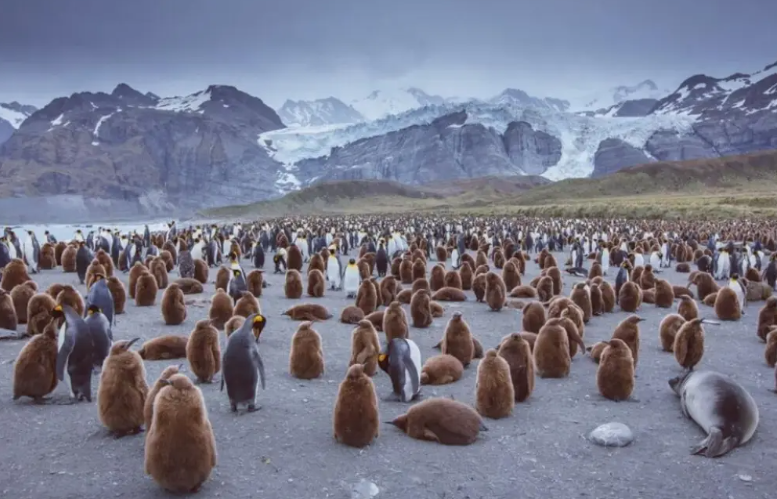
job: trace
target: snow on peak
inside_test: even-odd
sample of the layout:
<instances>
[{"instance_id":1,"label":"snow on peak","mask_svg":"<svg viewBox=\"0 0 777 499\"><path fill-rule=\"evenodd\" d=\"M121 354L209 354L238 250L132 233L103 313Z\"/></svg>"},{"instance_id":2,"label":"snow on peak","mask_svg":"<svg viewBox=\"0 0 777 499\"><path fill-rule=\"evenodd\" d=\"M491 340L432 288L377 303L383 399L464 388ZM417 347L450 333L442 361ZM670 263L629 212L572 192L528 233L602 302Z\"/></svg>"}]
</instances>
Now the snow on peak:
<instances>
[{"instance_id":1,"label":"snow on peak","mask_svg":"<svg viewBox=\"0 0 777 499\"><path fill-rule=\"evenodd\" d=\"M491 104L496 105L511 105L527 107L537 107L543 109L549 109L563 112L567 110L569 106L569 102L565 100L552 98L540 98L532 96L522 90L513 88L507 88L503 92L487 101Z\"/></svg>"},{"instance_id":2,"label":"snow on peak","mask_svg":"<svg viewBox=\"0 0 777 499\"><path fill-rule=\"evenodd\" d=\"M0 121L7 121L14 129L18 129L23 122L36 110L33 106L26 106L22 105L17 102L10 103L0 103Z\"/></svg>"},{"instance_id":3,"label":"snow on peak","mask_svg":"<svg viewBox=\"0 0 777 499\"><path fill-rule=\"evenodd\" d=\"M445 101L442 97L434 95L430 95L419 89L410 87L412 88L405 88L374 91L364 98L352 101L351 106L368 120L377 120L392 115L396 115L421 107L432 105L440 105Z\"/></svg>"},{"instance_id":4,"label":"snow on peak","mask_svg":"<svg viewBox=\"0 0 777 499\"><path fill-rule=\"evenodd\" d=\"M277 112L284 124L302 126L317 126L346 123L356 123L365 119L357 110L334 97L307 101L287 100Z\"/></svg>"},{"instance_id":5,"label":"snow on peak","mask_svg":"<svg viewBox=\"0 0 777 499\"><path fill-rule=\"evenodd\" d=\"M616 105L629 100L654 99L658 100L670 94L672 91L660 89L653 81L648 79L641 82L633 86L629 86L621 85L596 94L591 94L575 100L571 107L571 111L597 111L611 108Z\"/></svg>"},{"instance_id":6,"label":"snow on peak","mask_svg":"<svg viewBox=\"0 0 777 499\"><path fill-rule=\"evenodd\" d=\"M198 111L203 104L211 99L212 86L207 89L200 91L190 95L181 97L180 96L170 97L160 99L158 103L155 107L157 109L177 112Z\"/></svg>"}]
</instances>

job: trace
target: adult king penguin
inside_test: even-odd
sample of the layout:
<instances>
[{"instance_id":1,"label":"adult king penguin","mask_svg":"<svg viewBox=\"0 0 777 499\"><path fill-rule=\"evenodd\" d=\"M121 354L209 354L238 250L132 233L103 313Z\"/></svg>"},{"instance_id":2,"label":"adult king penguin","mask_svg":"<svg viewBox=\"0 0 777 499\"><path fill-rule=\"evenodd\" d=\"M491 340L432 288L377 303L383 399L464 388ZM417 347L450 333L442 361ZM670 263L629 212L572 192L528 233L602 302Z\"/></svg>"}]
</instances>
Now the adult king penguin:
<instances>
[{"instance_id":1,"label":"adult king penguin","mask_svg":"<svg viewBox=\"0 0 777 499\"><path fill-rule=\"evenodd\" d=\"M33 274L38 274L38 269L40 253L40 247L36 236L34 232L29 229L22 245L25 262Z\"/></svg>"},{"instance_id":2,"label":"adult king penguin","mask_svg":"<svg viewBox=\"0 0 777 499\"><path fill-rule=\"evenodd\" d=\"M58 332L58 349L56 369L58 379L65 382L69 389L71 397L79 401L85 399L91 403L91 381L93 369L94 347L92 336L89 327L83 319L68 305L59 305L53 309L52 314L55 320L65 318Z\"/></svg>"},{"instance_id":3,"label":"adult king penguin","mask_svg":"<svg viewBox=\"0 0 777 499\"><path fill-rule=\"evenodd\" d=\"M241 328L231 334L228 338L222 361L222 372L221 391L226 386L232 412L237 412L238 405L246 404L248 412L254 412L262 407L255 404L260 379L263 390L265 386L265 374L263 362L257 344L259 335L254 332L258 329L261 333L261 327L265 321L265 317L260 314L253 314L246 319Z\"/></svg>"},{"instance_id":4,"label":"adult king penguin","mask_svg":"<svg viewBox=\"0 0 777 499\"><path fill-rule=\"evenodd\" d=\"M390 401L400 401L406 404L419 396L421 388L420 377L422 370L421 354L417 344L412 340L404 338L395 338L390 341L384 351L379 354L378 364L382 370L390 375L393 392L383 400Z\"/></svg>"},{"instance_id":5,"label":"adult king penguin","mask_svg":"<svg viewBox=\"0 0 777 499\"><path fill-rule=\"evenodd\" d=\"M342 265L337 254L337 249L333 244L329 249L329 255L326 270L326 277L329 284L329 289L339 291L342 287ZM358 270L357 272L357 278L358 276Z\"/></svg>"},{"instance_id":6,"label":"adult king penguin","mask_svg":"<svg viewBox=\"0 0 777 499\"><path fill-rule=\"evenodd\" d=\"M346 298L354 298L357 294L360 283L360 278L359 271L354 258L351 258L344 272L344 286L346 294Z\"/></svg>"}]
</instances>

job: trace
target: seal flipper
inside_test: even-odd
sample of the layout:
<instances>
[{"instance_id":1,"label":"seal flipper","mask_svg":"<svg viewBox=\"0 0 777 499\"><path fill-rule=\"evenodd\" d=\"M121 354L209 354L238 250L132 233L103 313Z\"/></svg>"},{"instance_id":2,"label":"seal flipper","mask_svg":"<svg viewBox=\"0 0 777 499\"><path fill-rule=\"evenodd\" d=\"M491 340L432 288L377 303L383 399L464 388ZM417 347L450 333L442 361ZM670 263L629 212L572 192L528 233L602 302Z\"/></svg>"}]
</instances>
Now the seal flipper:
<instances>
[{"instance_id":1,"label":"seal flipper","mask_svg":"<svg viewBox=\"0 0 777 499\"><path fill-rule=\"evenodd\" d=\"M732 436L730 436L724 439L721 429L717 427L710 428L708 437L699 444L691 449L693 455L704 454L705 457L710 458L719 457L727 453L738 445L738 439Z\"/></svg>"}]
</instances>

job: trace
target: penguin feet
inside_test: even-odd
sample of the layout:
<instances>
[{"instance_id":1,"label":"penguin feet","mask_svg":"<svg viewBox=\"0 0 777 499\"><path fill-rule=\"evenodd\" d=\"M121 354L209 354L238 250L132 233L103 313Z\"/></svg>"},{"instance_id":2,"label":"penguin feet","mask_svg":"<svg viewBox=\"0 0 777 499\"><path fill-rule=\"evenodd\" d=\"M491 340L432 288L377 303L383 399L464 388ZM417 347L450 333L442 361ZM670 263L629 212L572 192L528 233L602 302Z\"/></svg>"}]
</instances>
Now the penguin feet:
<instances>
[{"instance_id":1,"label":"penguin feet","mask_svg":"<svg viewBox=\"0 0 777 499\"><path fill-rule=\"evenodd\" d=\"M238 411L237 404L235 403L230 403L230 406L231 412L236 412Z\"/></svg>"},{"instance_id":2,"label":"penguin feet","mask_svg":"<svg viewBox=\"0 0 777 499\"><path fill-rule=\"evenodd\" d=\"M257 405L252 403L248 405L247 410L248 413L252 413L257 411L261 409L262 407L261 405Z\"/></svg>"},{"instance_id":3,"label":"penguin feet","mask_svg":"<svg viewBox=\"0 0 777 499\"><path fill-rule=\"evenodd\" d=\"M382 398L383 402L398 402L400 401L400 397L397 393L392 393Z\"/></svg>"}]
</instances>

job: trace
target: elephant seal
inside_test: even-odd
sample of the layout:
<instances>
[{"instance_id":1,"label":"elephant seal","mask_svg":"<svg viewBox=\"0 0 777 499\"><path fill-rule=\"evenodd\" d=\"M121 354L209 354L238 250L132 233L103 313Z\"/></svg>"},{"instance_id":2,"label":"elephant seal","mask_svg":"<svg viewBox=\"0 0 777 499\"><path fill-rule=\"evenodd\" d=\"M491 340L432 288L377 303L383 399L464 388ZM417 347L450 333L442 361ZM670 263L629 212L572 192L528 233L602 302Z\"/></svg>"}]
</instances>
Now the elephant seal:
<instances>
[{"instance_id":1,"label":"elephant seal","mask_svg":"<svg viewBox=\"0 0 777 499\"><path fill-rule=\"evenodd\" d=\"M755 432L759 422L759 412L754 399L742 386L728 376L712 371L690 371L669 380L669 385L681 400L681 409L684 415L694 420L709 435L699 444L692 447L692 454L702 454L706 457L711 458L722 456L736 447L749 441Z\"/></svg>"}]
</instances>

